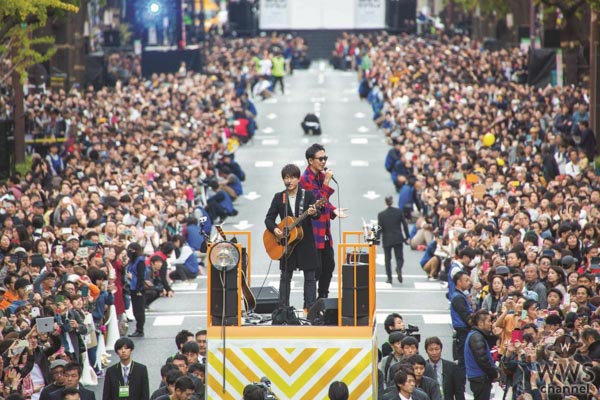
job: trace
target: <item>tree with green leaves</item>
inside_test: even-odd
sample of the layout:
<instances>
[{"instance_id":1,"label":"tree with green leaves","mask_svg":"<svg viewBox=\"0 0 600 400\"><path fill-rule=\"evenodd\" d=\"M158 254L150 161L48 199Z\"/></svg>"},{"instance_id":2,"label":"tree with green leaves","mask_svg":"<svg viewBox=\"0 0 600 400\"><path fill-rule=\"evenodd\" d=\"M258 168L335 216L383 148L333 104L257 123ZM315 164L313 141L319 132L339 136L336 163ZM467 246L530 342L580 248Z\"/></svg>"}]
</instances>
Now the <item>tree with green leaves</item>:
<instances>
[{"instance_id":1,"label":"tree with green leaves","mask_svg":"<svg viewBox=\"0 0 600 400\"><path fill-rule=\"evenodd\" d=\"M58 0L0 0L0 65L4 68L0 68L0 84L5 82L16 72L23 82L27 75L27 69L33 65L46 61L55 53L54 45L54 38L50 36L44 36L36 37L35 31L45 26L49 16L57 11L66 12L78 12L78 7L73 2Z\"/></svg>"}]
</instances>

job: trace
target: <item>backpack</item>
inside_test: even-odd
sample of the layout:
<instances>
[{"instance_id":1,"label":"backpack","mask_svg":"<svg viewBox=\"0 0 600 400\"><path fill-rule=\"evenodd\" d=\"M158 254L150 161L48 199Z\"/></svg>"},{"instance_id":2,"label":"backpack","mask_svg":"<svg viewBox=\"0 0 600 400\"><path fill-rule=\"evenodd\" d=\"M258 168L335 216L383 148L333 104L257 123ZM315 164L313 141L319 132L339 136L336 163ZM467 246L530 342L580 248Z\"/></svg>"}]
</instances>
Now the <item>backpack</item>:
<instances>
[{"instance_id":1,"label":"backpack","mask_svg":"<svg viewBox=\"0 0 600 400\"><path fill-rule=\"evenodd\" d=\"M294 307L290 306L285 307L280 305L272 314L272 325L301 325L300 321L297 316Z\"/></svg>"}]
</instances>

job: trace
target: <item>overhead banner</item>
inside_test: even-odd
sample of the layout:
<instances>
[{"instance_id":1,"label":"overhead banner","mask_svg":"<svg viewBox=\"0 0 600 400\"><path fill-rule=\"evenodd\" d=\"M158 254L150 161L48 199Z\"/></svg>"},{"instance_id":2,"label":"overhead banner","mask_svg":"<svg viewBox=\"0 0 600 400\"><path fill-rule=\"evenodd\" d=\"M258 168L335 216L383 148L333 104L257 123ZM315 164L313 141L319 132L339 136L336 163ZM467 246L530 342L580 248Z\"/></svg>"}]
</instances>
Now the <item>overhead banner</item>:
<instances>
[{"instance_id":1,"label":"overhead banner","mask_svg":"<svg viewBox=\"0 0 600 400\"><path fill-rule=\"evenodd\" d=\"M381 29L385 28L385 0L355 0L355 28L370 29Z\"/></svg>"},{"instance_id":2,"label":"overhead banner","mask_svg":"<svg viewBox=\"0 0 600 400\"><path fill-rule=\"evenodd\" d=\"M385 29L385 0L264 0L260 0L260 29L264 30L283 29Z\"/></svg>"},{"instance_id":3,"label":"overhead banner","mask_svg":"<svg viewBox=\"0 0 600 400\"><path fill-rule=\"evenodd\" d=\"M261 29L269 30L270 29L289 29L290 25L289 19L290 11L290 0L260 0L260 17L259 21Z\"/></svg>"}]
</instances>

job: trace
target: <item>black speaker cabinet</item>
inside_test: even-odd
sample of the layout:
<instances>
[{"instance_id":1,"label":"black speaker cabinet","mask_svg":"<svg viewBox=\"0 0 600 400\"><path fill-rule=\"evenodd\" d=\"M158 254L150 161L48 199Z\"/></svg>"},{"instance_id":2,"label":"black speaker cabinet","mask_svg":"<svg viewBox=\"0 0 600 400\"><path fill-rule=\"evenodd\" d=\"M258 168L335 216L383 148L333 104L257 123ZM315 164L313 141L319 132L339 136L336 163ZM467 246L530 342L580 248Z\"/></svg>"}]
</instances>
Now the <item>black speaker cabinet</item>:
<instances>
[{"instance_id":1,"label":"black speaker cabinet","mask_svg":"<svg viewBox=\"0 0 600 400\"><path fill-rule=\"evenodd\" d=\"M354 318L355 314L354 305L354 299L357 298L356 316L358 325L368 325L369 305L369 265L366 263L358 263L356 264L344 264L342 267L342 314L344 325L354 325ZM356 270L356 279L355 276L355 268Z\"/></svg>"},{"instance_id":2,"label":"black speaker cabinet","mask_svg":"<svg viewBox=\"0 0 600 400\"><path fill-rule=\"evenodd\" d=\"M312 325L321 326L338 326L338 298L320 298L311 308L308 313L307 318L311 323Z\"/></svg>"},{"instance_id":3,"label":"black speaker cabinet","mask_svg":"<svg viewBox=\"0 0 600 400\"><path fill-rule=\"evenodd\" d=\"M120 47L121 45L121 32L118 30L114 30L110 29L112 30L107 30L103 32L104 40L104 46L107 47Z\"/></svg>"},{"instance_id":4,"label":"black speaker cabinet","mask_svg":"<svg viewBox=\"0 0 600 400\"><path fill-rule=\"evenodd\" d=\"M224 322L225 325L237 325L238 321L237 317L238 313L238 298L237 275L237 268L224 273L214 268L211 271L211 280L210 284L211 296L211 307L210 314L213 326L223 326L223 310L225 305ZM225 303L223 295L225 292Z\"/></svg>"},{"instance_id":5,"label":"black speaker cabinet","mask_svg":"<svg viewBox=\"0 0 600 400\"><path fill-rule=\"evenodd\" d=\"M550 48L560 48L561 46L561 31L558 29L547 29L545 30L544 31L544 36L543 47Z\"/></svg>"},{"instance_id":6,"label":"black speaker cabinet","mask_svg":"<svg viewBox=\"0 0 600 400\"><path fill-rule=\"evenodd\" d=\"M386 5L385 17L387 29L393 32L406 32L414 30L416 22L417 6L417 0L387 0Z\"/></svg>"},{"instance_id":7,"label":"black speaker cabinet","mask_svg":"<svg viewBox=\"0 0 600 400\"><path fill-rule=\"evenodd\" d=\"M97 56L87 55L85 62L85 72L84 77L86 86L91 85L98 89L104 85L105 85L105 79L106 75L105 72L104 56Z\"/></svg>"},{"instance_id":8,"label":"black speaker cabinet","mask_svg":"<svg viewBox=\"0 0 600 400\"><path fill-rule=\"evenodd\" d=\"M254 312L260 314L270 314L278 307L279 301L279 291L275 288L271 286L267 286L263 287L249 287L256 300L256 307Z\"/></svg>"}]
</instances>

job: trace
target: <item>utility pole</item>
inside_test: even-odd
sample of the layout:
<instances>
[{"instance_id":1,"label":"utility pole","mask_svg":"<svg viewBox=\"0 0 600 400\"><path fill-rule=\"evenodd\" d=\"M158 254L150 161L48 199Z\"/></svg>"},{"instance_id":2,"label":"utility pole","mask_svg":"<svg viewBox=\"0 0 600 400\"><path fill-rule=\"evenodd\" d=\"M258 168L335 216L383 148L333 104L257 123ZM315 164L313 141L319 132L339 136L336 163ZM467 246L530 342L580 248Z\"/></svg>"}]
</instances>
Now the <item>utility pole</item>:
<instances>
[{"instance_id":1,"label":"utility pole","mask_svg":"<svg viewBox=\"0 0 600 400\"><path fill-rule=\"evenodd\" d=\"M205 29L205 23L206 25L205 18L206 20L205 7L204 0L200 0L200 23L202 42L202 70L204 70L206 62L209 49L208 48L208 34Z\"/></svg>"},{"instance_id":2,"label":"utility pole","mask_svg":"<svg viewBox=\"0 0 600 400\"><path fill-rule=\"evenodd\" d=\"M24 97L23 84L21 81L21 75L15 71L12 74L12 84L14 103L13 109L14 127L14 158L15 164L21 163L25 161L25 120Z\"/></svg>"},{"instance_id":3,"label":"utility pole","mask_svg":"<svg viewBox=\"0 0 600 400\"><path fill-rule=\"evenodd\" d=\"M531 51L533 51L535 47L535 16L535 5L534 0L530 0L530 46Z\"/></svg>"},{"instance_id":4,"label":"utility pole","mask_svg":"<svg viewBox=\"0 0 600 400\"><path fill-rule=\"evenodd\" d=\"M596 137L597 149L598 151L600 148L600 114L598 94L598 84L600 84L599 67L599 43L600 29L599 12L592 7L590 17L590 89L590 107L589 111L590 117L590 129L592 129Z\"/></svg>"}]
</instances>

